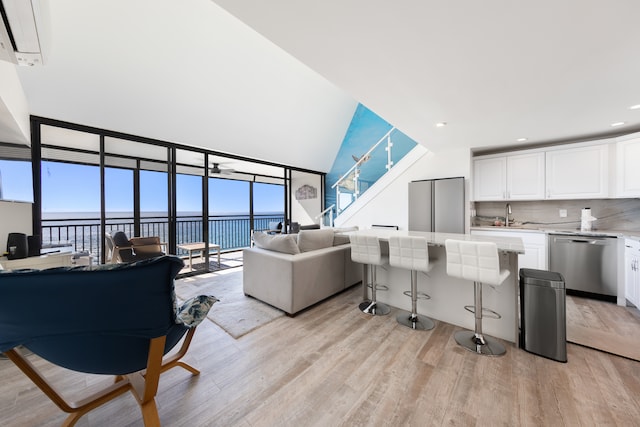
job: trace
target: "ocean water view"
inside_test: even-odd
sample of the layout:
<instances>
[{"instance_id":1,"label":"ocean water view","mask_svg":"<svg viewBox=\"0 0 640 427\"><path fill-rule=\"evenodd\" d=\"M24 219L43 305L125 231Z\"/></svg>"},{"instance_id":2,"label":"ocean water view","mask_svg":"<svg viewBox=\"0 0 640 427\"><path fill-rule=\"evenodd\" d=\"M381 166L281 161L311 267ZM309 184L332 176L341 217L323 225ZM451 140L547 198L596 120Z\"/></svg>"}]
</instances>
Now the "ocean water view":
<instances>
[{"instance_id":1,"label":"ocean water view","mask_svg":"<svg viewBox=\"0 0 640 427\"><path fill-rule=\"evenodd\" d=\"M102 238L99 212L42 212L42 241L43 247L62 245L71 246L75 252L88 252L96 262L101 259L101 246ZM221 213L209 216L207 222L209 237L209 242L220 245L222 252L250 246L251 229L261 230L269 228L269 222L282 222L285 215L281 212L263 212L254 214L253 228L249 213ZM128 237L139 236L158 236L162 242L169 242L169 222L166 212L153 211L155 212L141 212L140 223L140 233L135 233L133 212L106 212L105 227L107 232L124 231ZM176 220L177 243L204 242L204 232L202 213L190 211L178 213ZM177 255L186 255L184 251L178 249Z\"/></svg>"}]
</instances>

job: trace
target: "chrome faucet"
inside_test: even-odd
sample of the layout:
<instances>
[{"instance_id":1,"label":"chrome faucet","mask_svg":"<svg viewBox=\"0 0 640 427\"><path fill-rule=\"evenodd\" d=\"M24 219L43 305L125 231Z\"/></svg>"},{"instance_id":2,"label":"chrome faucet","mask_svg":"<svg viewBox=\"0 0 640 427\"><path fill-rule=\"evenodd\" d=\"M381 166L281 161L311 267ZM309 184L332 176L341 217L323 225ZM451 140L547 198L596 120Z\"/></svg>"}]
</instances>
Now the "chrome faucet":
<instances>
[{"instance_id":1,"label":"chrome faucet","mask_svg":"<svg viewBox=\"0 0 640 427\"><path fill-rule=\"evenodd\" d=\"M505 227L509 227L510 222L509 215L513 214L512 213L511 207L510 203L507 203L506 206L505 223Z\"/></svg>"}]
</instances>

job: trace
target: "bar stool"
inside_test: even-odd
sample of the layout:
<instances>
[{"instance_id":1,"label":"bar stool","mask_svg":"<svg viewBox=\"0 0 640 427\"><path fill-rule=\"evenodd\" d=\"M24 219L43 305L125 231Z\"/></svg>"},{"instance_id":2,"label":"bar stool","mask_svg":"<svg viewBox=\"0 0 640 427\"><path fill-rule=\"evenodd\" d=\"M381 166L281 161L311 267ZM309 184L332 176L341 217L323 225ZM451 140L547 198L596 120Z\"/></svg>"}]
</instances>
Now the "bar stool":
<instances>
[{"instance_id":1,"label":"bar stool","mask_svg":"<svg viewBox=\"0 0 640 427\"><path fill-rule=\"evenodd\" d=\"M390 308L385 304L376 301L376 274L377 266L388 262L388 257L382 255L379 241L377 237L350 234L351 250L351 257L352 261L364 264L369 268L372 285L371 286L371 300L365 300L359 304L359 309L364 313L375 315L385 315L390 312ZM362 280L365 294L367 286L366 280Z\"/></svg>"},{"instance_id":2,"label":"bar stool","mask_svg":"<svg viewBox=\"0 0 640 427\"><path fill-rule=\"evenodd\" d=\"M483 311L490 313L496 318L501 318L495 311L482 308L482 283L489 284L495 286L501 285L510 273L507 269L501 270L499 264L499 257L496 244L492 242L481 242L446 239L445 243L447 263L447 274L450 276L474 281L474 305L464 307L475 314L475 331L460 331L455 334L455 339L458 344L473 352L484 355L496 356L503 355L506 351L505 347L493 338L483 335L482 328Z\"/></svg>"},{"instance_id":3,"label":"bar stool","mask_svg":"<svg viewBox=\"0 0 640 427\"><path fill-rule=\"evenodd\" d=\"M417 314L417 298L430 299L429 295L417 291L417 275L418 271L427 272L431 271L432 265L429 261L428 246L426 239L422 237L404 236L391 236L389 239L389 265L411 270L411 287L410 291L405 291L404 294L411 297L412 308L410 313L403 311L396 317L398 323L416 330L429 330L434 328L435 324L431 319L425 316Z\"/></svg>"}]
</instances>

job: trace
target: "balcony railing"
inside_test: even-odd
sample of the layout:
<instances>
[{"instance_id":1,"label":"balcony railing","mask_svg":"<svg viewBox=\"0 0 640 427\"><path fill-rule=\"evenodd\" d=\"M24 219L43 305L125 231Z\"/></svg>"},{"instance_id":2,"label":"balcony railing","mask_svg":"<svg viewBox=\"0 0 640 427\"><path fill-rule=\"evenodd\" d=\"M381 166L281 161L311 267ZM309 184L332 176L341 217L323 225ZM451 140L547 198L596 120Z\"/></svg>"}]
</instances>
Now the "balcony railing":
<instances>
[{"instance_id":1,"label":"balcony railing","mask_svg":"<svg viewBox=\"0 0 640 427\"><path fill-rule=\"evenodd\" d=\"M75 251L86 251L96 260L101 260L101 250L103 237L100 231L100 219L89 219L69 218L67 219L46 219L42 220L41 235L43 246L65 244L73 247ZM251 232L251 225L249 215L230 215L210 216L208 222L209 242L220 245L222 251L236 250L250 246ZM178 216L176 223L177 243L204 242L203 234L202 216ZM142 217L140 225L140 237L157 236L164 242L168 242L169 232L169 225L167 217ZM106 219L105 227L107 232L123 231L130 237L134 236L134 221L132 217L114 217ZM254 215L254 230L269 229L269 222L284 222L284 215ZM185 251L178 249L178 256L186 255Z\"/></svg>"}]
</instances>

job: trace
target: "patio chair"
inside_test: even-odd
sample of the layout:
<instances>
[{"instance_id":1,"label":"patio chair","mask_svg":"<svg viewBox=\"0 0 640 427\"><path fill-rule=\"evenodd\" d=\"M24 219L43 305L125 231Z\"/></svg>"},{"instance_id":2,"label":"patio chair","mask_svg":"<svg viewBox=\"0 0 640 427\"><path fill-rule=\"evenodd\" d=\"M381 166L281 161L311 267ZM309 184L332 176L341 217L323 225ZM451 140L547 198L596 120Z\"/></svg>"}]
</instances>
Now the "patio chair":
<instances>
[{"instance_id":1,"label":"patio chair","mask_svg":"<svg viewBox=\"0 0 640 427\"><path fill-rule=\"evenodd\" d=\"M187 351L198 324L207 314L211 306L218 299L208 296L201 296L190 299L176 310L174 288L174 278L183 266L183 260L174 256L164 256L135 263L86 267L64 267L45 270L17 270L0 272L0 350L25 374L62 410L70 414L62 425L73 426L82 415L128 391L134 395L141 409L145 426L160 426L160 421L155 400L160 374L177 365L198 376L199 371L181 360ZM68 403L50 381L31 363L34 357L23 354L19 345L55 365L77 372L115 376L115 381L75 403ZM168 354L182 339L183 343L177 352ZM108 419L95 424L109 425Z\"/></svg>"},{"instance_id":2,"label":"patio chair","mask_svg":"<svg viewBox=\"0 0 640 427\"><path fill-rule=\"evenodd\" d=\"M160 242L159 237L132 237L130 240L125 233L121 231L117 231L112 234L107 232L105 235L105 239L107 251L106 262L111 263L133 262L165 255L163 248L164 244Z\"/></svg>"}]
</instances>

